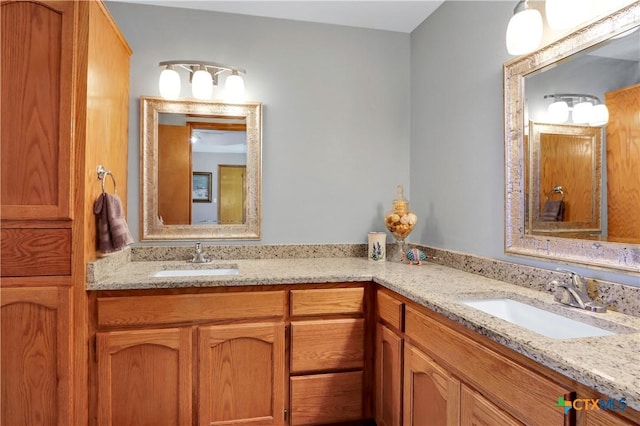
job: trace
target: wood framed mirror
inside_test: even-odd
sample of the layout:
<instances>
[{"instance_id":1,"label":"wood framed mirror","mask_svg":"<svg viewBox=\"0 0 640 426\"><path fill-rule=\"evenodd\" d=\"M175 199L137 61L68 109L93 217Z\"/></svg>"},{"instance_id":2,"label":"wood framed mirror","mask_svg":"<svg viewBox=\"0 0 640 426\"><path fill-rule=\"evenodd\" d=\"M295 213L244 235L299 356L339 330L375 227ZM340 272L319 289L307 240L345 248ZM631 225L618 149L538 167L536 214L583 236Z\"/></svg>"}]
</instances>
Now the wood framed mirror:
<instances>
[{"instance_id":1,"label":"wood framed mirror","mask_svg":"<svg viewBox=\"0 0 640 426\"><path fill-rule=\"evenodd\" d=\"M140 101L141 133L141 241L160 240L259 240L261 233L261 187L262 103L230 103L214 101L174 100L143 96Z\"/></svg>"},{"instance_id":2,"label":"wood framed mirror","mask_svg":"<svg viewBox=\"0 0 640 426\"><path fill-rule=\"evenodd\" d=\"M530 54L516 58L504 64L505 158L505 253L589 266L621 272L640 274L640 171L640 96L634 94L640 90L639 70L640 56L637 51L640 46L640 3L635 2L579 29L563 38ZM548 77L563 70L572 77L570 83L575 83L580 72L591 70L584 64L603 54L604 49L610 49L628 39L634 55L628 59L632 77L636 81L620 86L607 88L602 98L609 108L611 116L604 129L603 138L604 152L603 181L601 194L602 210L608 218L603 218L601 235L597 237L580 235L561 235L557 233L537 234L527 219L532 201L527 197L542 192L542 188L528 191L526 169L530 159L524 142L529 138L529 121L541 121L535 116L537 107L545 92L533 92L544 84L546 92L592 92L594 87L552 87L558 82ZM626 211L620 226L614 222L617 210ZM602 80L611 79L609 74L597 71ZM598 83L590 79L590 85Z\"/></svg>"}]
</instances>

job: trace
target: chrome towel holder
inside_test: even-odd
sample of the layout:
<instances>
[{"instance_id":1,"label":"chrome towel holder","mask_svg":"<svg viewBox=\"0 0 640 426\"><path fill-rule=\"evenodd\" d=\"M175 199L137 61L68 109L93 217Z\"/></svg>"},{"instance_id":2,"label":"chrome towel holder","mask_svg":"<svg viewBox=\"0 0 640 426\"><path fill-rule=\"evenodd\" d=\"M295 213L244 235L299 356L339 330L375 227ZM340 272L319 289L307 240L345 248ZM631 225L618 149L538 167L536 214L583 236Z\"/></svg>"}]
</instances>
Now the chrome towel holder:
<instances>
[{"instance_id":1,"label":"chrome towel holder","mask_svg":"<svg viewBox=\"0 0 640 426\"><path fill-rule=\"evenodd\" d=\"M101 165L100 164L97 168L97 173L98 179L102 181L102 191L103 195L105 192L105 188L106 176L110 176L112 180L114 187L114 193L117 193L117 187L115 179L111 171L106 169Z\"/></svg>"}]
</instances>

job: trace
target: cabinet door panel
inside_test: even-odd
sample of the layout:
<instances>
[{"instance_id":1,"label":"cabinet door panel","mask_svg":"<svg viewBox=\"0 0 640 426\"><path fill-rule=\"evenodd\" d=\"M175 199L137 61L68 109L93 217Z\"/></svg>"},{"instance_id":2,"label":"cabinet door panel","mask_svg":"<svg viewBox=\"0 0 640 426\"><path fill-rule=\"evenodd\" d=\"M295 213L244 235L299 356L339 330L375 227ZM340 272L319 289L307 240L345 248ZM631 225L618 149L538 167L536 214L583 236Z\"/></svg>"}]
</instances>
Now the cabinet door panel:
<instances>
[{"instance_id":1,"label":"cabinet door panel","mask_svg":"<svg viewBox=\"0 0 640 426\"><path fill-rule=\"evenodd\" d=\"M363 415L363 373L357 370L356 372L334 373L292 377L291 382L291 425L316 425L361 420Z\"/></svg>"},{"instance_id":2,"label":"cabinet door panel","mask_svg":"<svg viewBox=\"0 0 640 426\"><path fill-rule=\"evenodd\" d=\"M458 425L460 420L459 413L460 389L460 382L424 354L407 343L405 347L404 386L404 408L403 413L405 424L417 426L432 425Z\"/></svg>"},{"instance_id":3,"label":"cabinet door panel","mask_svg":"<svg viewBox=\"0 0 640 426\"><path fill-rule=\"evenodd\" d=\"M192 423L192 346L191 327L154 330L138 330L102 333L97 333L98 375L98 421L100 425L154 425L187 425Z\"/></svg>"},{"instance_id":4,"label":"cabinet door panel","mask_svg":"<svg viewBox=\"0 0 640 426\"><path fill-rule=\"evenodd\" d=\"M463 385L461 393L461 420L463 425L476 425L480 426L484 425L493 426L523 426L523 424L514 419L476 392L469 388Z\"/></svg>"},{"instance_id":5,"label":"cabinet door panel","mask_svg":"<svg viewBox=\"0 0 640 426\"><path fill-rule=\"evenodd\" d=\"M71 423L70 378L71 365L70 352L70 288L0 288L1 312L1 373L1 425L67 425Z\"/></svg>"},{"instance_id":6,"label":"cabinet door panel","mask_svg":"<svg viewBox=\"0 0 640 426\"><path fill-rule=\"evenodd\" d=\"M401 426L402 402L402 368L403 362L402 358L403 342L402 338L383 325L378 324L377 329L376 365L375 369L376 391L376 422L378 426Z\"/></svg>"},{"instance_id":7,"label":"cabinet door panel","mask_svg":"<svg viewBox=\"0 0 640 426\"><path fill-rule=\"evenodd\" d=\"M74 2L3 2L1 6L2 25L1 74L1 179L1 216L5 219L61 219L70 218L71 147L71 84L74 73L71 68L73 61L73 36Z\"/></svg>"},{"instance_id":8,"label":"cabinet door panel","mask_svg":"<svg viewBox=\"0 0 640 426\"><path fill-rule=\"evenodd\" d=\"M364 319L340 319L334 320L300 321L292 322L292 334L291 373L339 369L362 368L364 364L364 342L365 326Z\"/></svg>"},{"instance_id":9,"label":"cabinet door panel","mask_svg":"<svg viewBox=\"0 0 640 426\"><path fill-rule=\"evenodd\" d=\"M361 287L357 288L312 289L306 290L291 290L291 316L313 315L332 314L360 314L364 312L364 288Z\"/></svg>"},{"instance_id":10,"label":"cabinet door panel","mask_svg":"<svg viewBox=\"0 0 640 426\"><path fill-rule=\"evenodd\" d=\"M246 425L284 425L285 393L285 350L284 323L260 323L201 327L198 334L199 360L199 424L204 425L213 425L239 423Z\"/></svg>"},{"instance_id":11,"label":"cabinet door panel","mask_svg":"<svg viewBox=\"0 0 640 426\"><path fill-rule=\"evenodd\" d=\"M404 303L379 290L378 289L376 296L376 301L377 313L380 320L390 325L400 331L404 330L403 329Z\"/></svg>"}]
</instances>

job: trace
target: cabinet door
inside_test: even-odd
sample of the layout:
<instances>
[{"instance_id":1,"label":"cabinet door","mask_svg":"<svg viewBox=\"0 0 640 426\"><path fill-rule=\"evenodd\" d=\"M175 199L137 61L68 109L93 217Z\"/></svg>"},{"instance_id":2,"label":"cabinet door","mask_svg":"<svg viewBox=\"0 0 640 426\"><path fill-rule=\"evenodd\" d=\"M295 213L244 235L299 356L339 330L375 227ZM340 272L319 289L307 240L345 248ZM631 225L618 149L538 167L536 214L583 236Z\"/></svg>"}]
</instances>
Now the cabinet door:
<instances>
[{"instance_id":1,"label":"cabinet door","mask_svg":"<svg viewBox=\"0 0 640 426\"><path fill-rule=\"evenodd\" d=\"M75 1L52 1L46 2L23 1L1 3L1 101L1 161L0 196L2 200L1 215L4 219L70 219L71 145L71 129L72 79L75 74L71 68L73 62Z\"/></svg>"},{"instance_id":2,"label":"cabinet door","mask_svg":"<svg viewBox=\"0 0 640 426\"><path fill-rule=\"evenodd\" d=\"M503 426L523 426L523 424L511 417L502 410L487 400L481 395L463 384L461 392L461 403L460 407L461 415L461 425L480 425Z\"/></svg>"},{"instance_id":3,"label":"cabinet door","mask_svg":"<svg viewBox=\"0 0 640 426\"><path fill-rule=\"evenodd\" d=\"M376 338L375 383L375 396L376 424L379 426L401 426L402 402L402 361L403 339L385 326L378 324Z\"/></svg>"},{"instance_id":4,"label":"cabinet door","mask_svg":"<svg viewBox=\"0 0 640 426\"><path fill-rule=\"evenodd\" d=\"M285 425L285 340L284 323L241 324L200 327L198 333L199 363L198 367L199 381L199 425L208 425L240 423L244 425Z\"/></svg>"},{"instance_id":5,"label":"cabinet door","mask_svg":"<svg viewBox=\"0 0 640 426\"><path fill-rule=\"evenodd\" d=\"M16 426L23 425L71 425L70 372L71 374L70 341L70 288L66 287L37 288L0 288L1 311L1 341L0 345L1 357L1 419L0 424Z\"/></svg>"},{"instance_id":6,"label":"cabinet door","mask_svg":"<svg viewBox=\"0 0 640 426\"><path fill-rule=\"evenodd\" d=\"M192 418L192 328L118 331L97 334L98 380L98 425L129 425L191 425Z\"/></svg>"},{"instance_id":7,"label":"cabinet door","mask_svg":"<svg viewBox=\"0 0 640 426\"><path fill-rule=\"evenodd\" d=\"M408 344L405 346L404 363L404 397L403 408L404 424L409 425L419 426L430 425L458 425L460 421L459 413L460 391L460 382L419 350Z\"/></svg>"}]
</instances>

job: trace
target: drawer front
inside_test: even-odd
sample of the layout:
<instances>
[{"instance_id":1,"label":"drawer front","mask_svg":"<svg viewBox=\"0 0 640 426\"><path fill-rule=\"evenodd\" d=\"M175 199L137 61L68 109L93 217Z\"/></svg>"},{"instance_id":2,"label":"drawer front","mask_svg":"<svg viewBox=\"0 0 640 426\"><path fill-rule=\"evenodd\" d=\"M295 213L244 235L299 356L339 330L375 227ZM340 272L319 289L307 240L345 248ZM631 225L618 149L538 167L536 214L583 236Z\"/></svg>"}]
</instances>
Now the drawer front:
<instances>
[{"instance_id":1,"label":"drawer front","mask_svg":"<svg viewBox=\"0 0 640 426\"><path fill-rule=\"evenodd\" d=\"M358 288L313 289L307 290L291 290L291 315L294 316L331 314L360 314L364 312L363 300L364 292L364 288Z\"/></svg>"},{"instance_id":2,"label":"drawer front","mask_svg":"<svg viewBox=\"0 0 640 426\"><path fill-rule=\"evenodd\" d=\"M365 326L364 319L338 319L336 320L301 321L291 323L292 330L291 349L291 373L343 369L362 368L364 364L364 342Z\"/></svg>"},{"instance_id":3,"label":"drawer front","mask_svg":"<svg viewBox=\"0 0 640 426\"><path fill-rule=\"evenodd\" d=\"M404 303L392 297L381 291L377 291L377 312L379 319L401 331L402 331L404 315Z\"/></svg>"},{"instance_id":4,"label":"drawer front","mask_svg":"<svg viewBox=\"0 0 640 426\"><path fill-rule=\"evenodd\" d=\"M285 314L285 291L265 291L263 292L246 292L207 294L165 295L143 296L111 297L97 299L98 319L98 326L158 325L187 322L225 320L252 318L283 318Z\"/></svg>"},{"instance_id":5,"label":"drawer front","mask_svg":"<svg viewBox=\"0 0 640 426\"><path fill-rule=\"evenodd\" d=\"M295 377L291 377L291 425L325 424L358 420L363 419L363 372L356 372L334 373Z\"/></svg>"},{"instance_id":6,"label":"drawer front","mask_svg":"<svg viewBox=\"0 0 640 426\"><path fill-rule=\"evenodd\" d=\"M71 253L72 241L70 228L28 229L15 229L9 228L1 230L1 273L2 277L23 276L59 276L71 274Z\"/></svg>"},{"instance_id":7,"label":"drawer front","mask_svg":"<svg viewBox=\"0 0 640 426\"><path fill-rule=\"evenodd\" d=\"M553 405L561 395L568 399L572 399L572 391L558 385L498 353L459 333L431 318L407 306L406 311L406 337L417 343L444 363L465 381L471 384L483 394L492 396L499 401L501 406L527 424L564 424L564 412Z\"/></svg>"}]
</instances>

